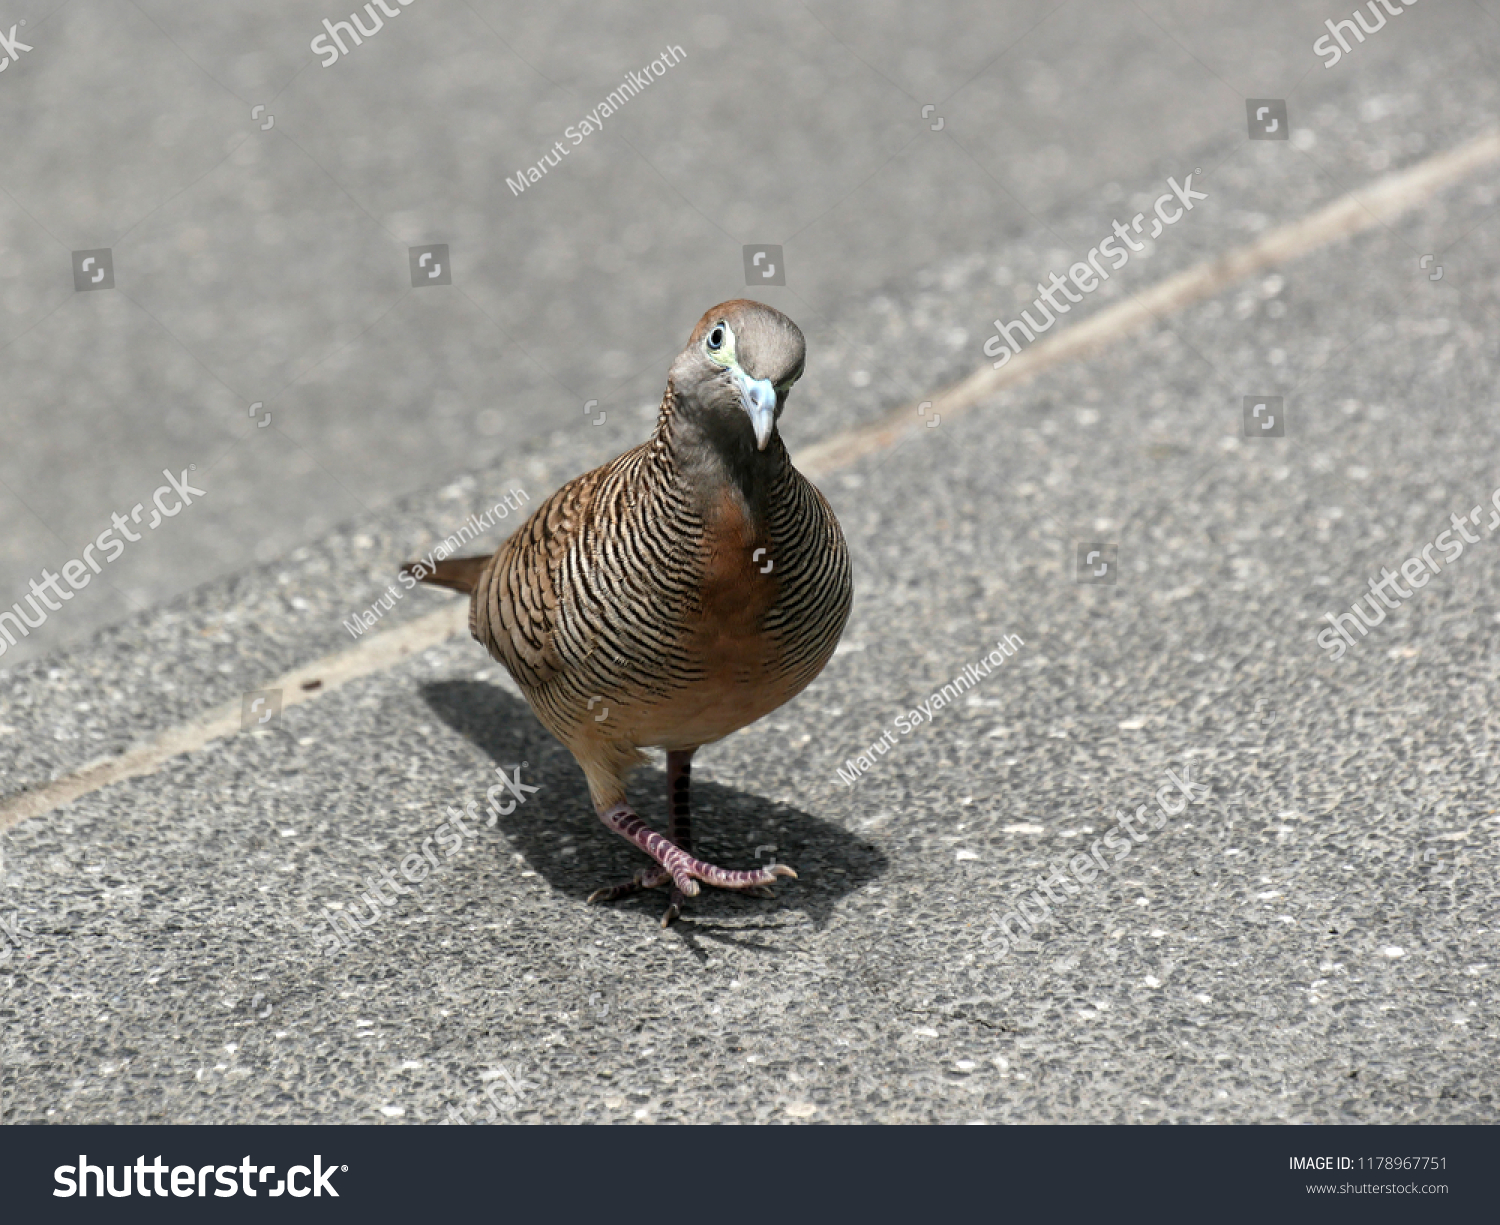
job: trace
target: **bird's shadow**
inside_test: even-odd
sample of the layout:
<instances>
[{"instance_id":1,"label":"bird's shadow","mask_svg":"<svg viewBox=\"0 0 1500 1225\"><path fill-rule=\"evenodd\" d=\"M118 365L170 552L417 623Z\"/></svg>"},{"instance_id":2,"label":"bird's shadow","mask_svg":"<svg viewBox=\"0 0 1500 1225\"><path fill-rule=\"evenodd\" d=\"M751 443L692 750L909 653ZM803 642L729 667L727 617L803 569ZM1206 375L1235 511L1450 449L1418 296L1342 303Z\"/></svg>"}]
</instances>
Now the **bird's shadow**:
<instances>
[{"instance_id":1,"label":"bird's shadow","mask_svg":"<svg viewBox=\"0 0 1500 1225\"><path fill-rule=\"evenodd\" d=\"M582 771L567 750L540 725L526 704L497 686L474 681L443 681L422 685L422 696L437 717L483 751L513 778L515 765L524 762L522 781L539 789L496 821L517 853L556 891L582 903L598 886L622 883L650 861L601 824L594 812ZM776 901L706 887L683 907L683 920L706 934L712 924L768 918L787 906L802 912L818 927L825 925L840 899L882 875L890 864L881 849L836 825L785 804L695 778L692 791L694 854L729 869L783 862L796 868L799 879L778 881ZM643 767L630 777L630 803L639 815L660 831L667 829L666 776L662 769ZM659 888L609 904L660 916L667 904L667 891ZM493 774L475 780L476 790L486 790L499 780Z\"/></svg>"}]
</instances>

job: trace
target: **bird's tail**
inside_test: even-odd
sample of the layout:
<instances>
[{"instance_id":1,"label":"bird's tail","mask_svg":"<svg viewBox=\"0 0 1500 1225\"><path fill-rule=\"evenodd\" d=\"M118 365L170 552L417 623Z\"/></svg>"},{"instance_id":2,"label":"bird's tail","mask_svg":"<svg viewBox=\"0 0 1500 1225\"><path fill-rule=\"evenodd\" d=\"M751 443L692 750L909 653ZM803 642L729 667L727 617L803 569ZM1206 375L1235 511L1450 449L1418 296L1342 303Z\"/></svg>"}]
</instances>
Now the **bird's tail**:
<instances>
[{"instance_id":1,"label":"bird's tail","mask_svg":"<svg viewBox=\"0 0 1500 1225\"><path fill-rule=\"evenodd\" d=\"M471 593L477 584L482 571L491 559L491 555L442 559L433 565L425 562L406 563L401 569L402 574L411 576L422 582L454 590L466 594Z\"/></svg>"}]
</instances>

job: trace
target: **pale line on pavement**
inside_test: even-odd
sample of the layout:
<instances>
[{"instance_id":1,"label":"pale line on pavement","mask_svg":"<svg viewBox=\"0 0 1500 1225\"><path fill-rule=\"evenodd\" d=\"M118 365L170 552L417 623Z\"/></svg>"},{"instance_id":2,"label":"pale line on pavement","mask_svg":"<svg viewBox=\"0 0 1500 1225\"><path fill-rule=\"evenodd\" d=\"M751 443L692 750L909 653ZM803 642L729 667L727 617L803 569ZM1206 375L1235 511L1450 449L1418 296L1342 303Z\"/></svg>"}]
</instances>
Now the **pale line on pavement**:
<instances>
[{"instance_id":1,"label":"pale line on pavement","mask_svg":"<svg viewBox=\"0 0 1500 1225\"><path fill-rule=\"evenodd\" d=\"M117 782L155 772L171 758L206 747L209 743L240 731L242 702L238 699L214 708L116 756L100 759L44 786L17 795L0 805L0 831ZM282 690L282 709L309 702L352 681L388 669L409 656L442 643L468 627L468 602L453 596L437 610L393 630L381 633L287 673L263 687ZM315 681L320 683L311 691L302 687Z\"/></svg>"},{"instance_id":2,"label":"pale line on pavement","mask_svg":"<svg viewBox=\"0 0 1500 1225\"><path fill-rule=\"evenodd\" d=\"M1257 241L1212 260L1203 261L1101 311L1073 327L1035 342L997 371L989 364L931 396L932 411L946 421L1002 390L1066 361L1085 357L1163 317L1216 294L1241 279L1379 225L1386 225L1439 190L1500 158L1500 132L1489 133L1341 197L1303 219L1275 228ZM796 456L797 467L811 475L822 475L893 443L904 433L924 424L914 401L865 426L853 428L805 448Z\"/></svg>"}]
</instances>

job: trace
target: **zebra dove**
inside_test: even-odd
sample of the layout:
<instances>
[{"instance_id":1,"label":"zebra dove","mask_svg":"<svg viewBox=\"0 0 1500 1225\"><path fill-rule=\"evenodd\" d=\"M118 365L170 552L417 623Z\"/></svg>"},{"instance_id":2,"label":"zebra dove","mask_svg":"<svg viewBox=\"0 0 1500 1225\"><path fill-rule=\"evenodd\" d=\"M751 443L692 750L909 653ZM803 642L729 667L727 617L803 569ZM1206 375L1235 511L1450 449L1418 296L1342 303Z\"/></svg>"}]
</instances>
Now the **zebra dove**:
<instances>
[{"instance_id":1,"label":"zebra dove","mask_svg":"<svg viewBox=\"0 0 1500 1225\"><path fill-rule=\"evenodd\" d=\"M693 754L781 706L809 684L833 655L853 600L850 562L839 524L825 499L793 466L776 428L791 387L804 371L804 338L792 320L764 304L734 299L706 312L671 367L652 439L561 487L491 557L466 557L404 567L414 578L470 594L470 631L509 671L539 719L570 751L583 769L599 819L655 861L627 883L595 891L589 901L605 901L659 886L672 886L664 927L704 885L769 894L764 886L796 872L779 863L753 870L727 870L693 857L689 777ZM625 783L649 746L666 750L670 834L655 832L628 806Z\"/></svg>"}]
</instances>

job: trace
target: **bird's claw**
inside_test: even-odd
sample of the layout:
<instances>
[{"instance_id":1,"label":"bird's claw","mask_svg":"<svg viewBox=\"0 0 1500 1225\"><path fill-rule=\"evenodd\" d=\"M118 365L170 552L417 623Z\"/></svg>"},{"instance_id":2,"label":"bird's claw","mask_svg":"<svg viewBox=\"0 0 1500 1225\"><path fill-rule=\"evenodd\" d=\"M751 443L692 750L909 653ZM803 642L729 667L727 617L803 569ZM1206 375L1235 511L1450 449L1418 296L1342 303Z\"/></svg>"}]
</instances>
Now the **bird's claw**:
<instances>
[{"instance_id":1,"label":"bird's claw","mask_svg":"<svg viewBox=\"0 0 1500 1225\"><path fill-rule=\"evenodd\" d=\"M696 897L700 891L699 882L683 872L673 874L673 880L676 891L681 893L685 897Z\"/></svg>"},{"instance_id":2,"label":"bird's claw","mask_svg":"<svg viewBox=\"0 0 1500 1225\"><path fill-rule=\"evenodd\" d=\"M682 904L685 898L681 891L674 888L671 893L669 905L662 917L660 925L664 930L680 917Z\"/></svg>"},{"instance_id":3,"label":"bird's claw","mask_svg":"<svg viewBox=\"0 0 1500 1225\"><path fill-rule=\"evenodd\" d=\"M631 880L622 884L598 889L589 895L588 903L612 901L667 884L672 886L669 905L662 917L661 927L666 928L681 917L683 905L687 898L698 896L703 886L689 873L691 869L679 866L675 872L659 866L638 870ZM797 879L797 873L787 865L773 864L763 869L743 873L747 880L733 883L720 879L709 879L703 882L749 896L772 899L776 896L769 886L779 877ZM723 870L704 864L708 872L728 876Z\"/></svg>"},{"instance_id":4,"label":"bird's claw","mask_svg":"<svg viewBox=\"0 0 1500 1225\"><path fill-rule=\"evenodd\" d=\"M664 869L653 867L638 870L630 881L618 885L599 888L589 895L587 902L592 903L611 901L653 888L658 887L671 879Z\"/></svg>"}]
</instances>

